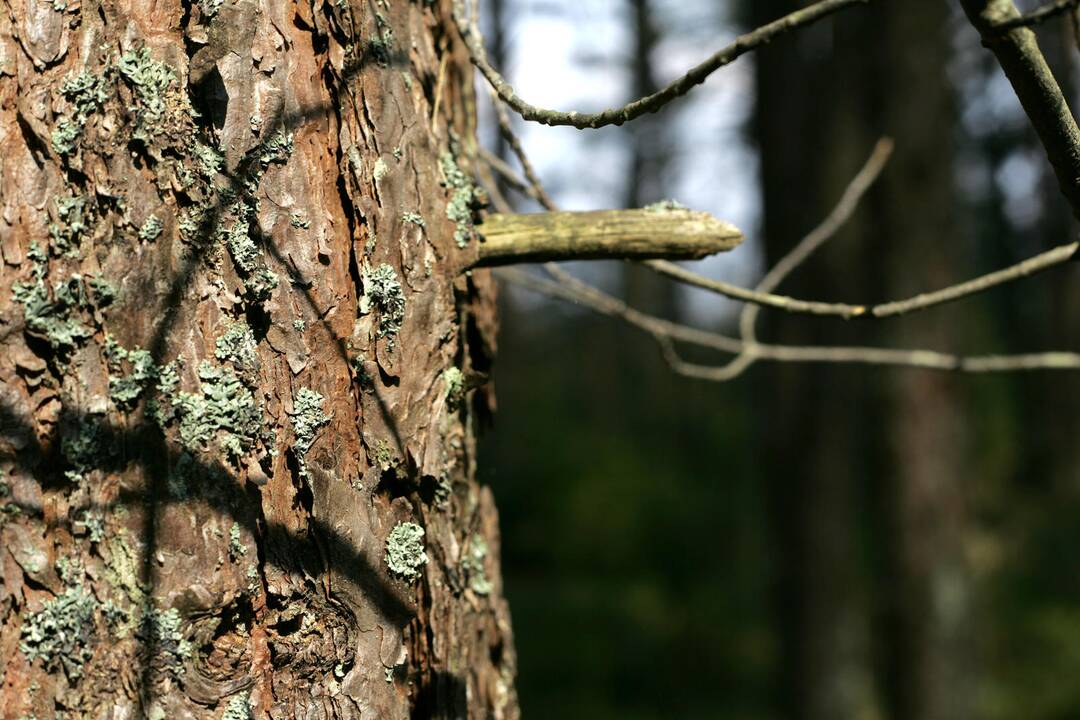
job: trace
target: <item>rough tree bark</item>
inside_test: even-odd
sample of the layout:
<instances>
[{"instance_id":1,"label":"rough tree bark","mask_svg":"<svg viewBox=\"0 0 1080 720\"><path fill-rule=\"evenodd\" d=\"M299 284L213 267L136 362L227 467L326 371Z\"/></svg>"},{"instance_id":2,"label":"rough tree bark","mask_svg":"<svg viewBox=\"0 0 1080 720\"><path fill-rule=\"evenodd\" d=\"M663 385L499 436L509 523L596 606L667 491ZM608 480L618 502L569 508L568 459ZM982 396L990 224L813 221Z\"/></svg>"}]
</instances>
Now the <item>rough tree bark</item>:
<instances>
[{"instance_id":1,"label":"rough tree bark","mask_svg":"<svg viewBox=\"0 0 1080 720\"><path fill-rule=\"evenodd\" d=\"M0 716L15 717L287 718L516 717L513 643L500 580L497 517L489 492L474 480L474 422L492 400L482 383L494 349L493 285L486 272L456 273L476 255L471 216L478 203L466 170L474 141L471 70L449 17L449 2L214 0L137 3L126 0L5 0L0 19L0 486L3 504L0 561Z\"/></svg>"}]
</instances>

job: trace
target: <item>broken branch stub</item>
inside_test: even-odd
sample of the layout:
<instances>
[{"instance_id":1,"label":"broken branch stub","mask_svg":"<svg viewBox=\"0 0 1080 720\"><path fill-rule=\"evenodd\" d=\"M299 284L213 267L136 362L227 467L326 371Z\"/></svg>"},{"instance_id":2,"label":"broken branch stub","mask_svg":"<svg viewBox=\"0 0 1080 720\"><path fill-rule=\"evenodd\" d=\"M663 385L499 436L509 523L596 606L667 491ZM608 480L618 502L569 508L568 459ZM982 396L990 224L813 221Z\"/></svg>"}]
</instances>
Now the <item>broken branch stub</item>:
<instances>
[{"instance_id":1,"label":"broken branch stub","mask_svg":"<svg viewBox=\"0 0 1080 720\"><path fill-rule=\"evenodd\" d=\"M553 212L533 214L491 214L477 228L482 237L477 259L471 267L487 267L524 263L594 259L621 259L632 260L655 259L687 260L698 259L736 247L744 238L737 228L706 213L681 208L665 209L643 209L578 212Z\"/></svg>"}]
</instances>

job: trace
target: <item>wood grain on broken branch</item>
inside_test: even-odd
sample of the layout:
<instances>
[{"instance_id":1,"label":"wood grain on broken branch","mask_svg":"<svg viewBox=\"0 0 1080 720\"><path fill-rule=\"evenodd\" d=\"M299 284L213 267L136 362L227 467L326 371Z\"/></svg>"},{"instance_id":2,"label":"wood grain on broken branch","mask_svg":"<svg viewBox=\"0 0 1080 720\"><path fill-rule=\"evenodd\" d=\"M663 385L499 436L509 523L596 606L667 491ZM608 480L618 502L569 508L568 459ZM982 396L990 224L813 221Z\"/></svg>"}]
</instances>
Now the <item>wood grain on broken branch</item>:
<instances>
[{"instance_id":1,"label":"wood grain on broken branch","mask_svg":"<svg viewBox=\"0 0 1080 720\"><path fill-rule=\"evenodd\" d=\"M501 74L488 62L482 39L474 21L467 23L455 13L458 28L468 47L472 61L506 104L526 120L554 126L571 126L579 129L598 128L610 125L620 125L647 113L655 112L676 98L684 95L718 69L781 35L812 24L832 14L856 5L867 4L871 0L821 0L809 6L798 10L741 36L677 79L655 93L638 99L623 106L594 113L569 112L539 108L523 100Z\"/></svg>"},{"instance_id":2,"label":"wood grain on broken branch","mask_svg":"<svg viewBox=\"0 0 1080 720\"><path fill-rule=\"evenodd\" d=\"M583 212L552 212L532 214L491 214L477 227L483 238L474 268L523 263L592 259L698 259L733 248L742 241L743 235L737 228L706 213L680 209L639 209Z\"/></svg>"}]
</instances>

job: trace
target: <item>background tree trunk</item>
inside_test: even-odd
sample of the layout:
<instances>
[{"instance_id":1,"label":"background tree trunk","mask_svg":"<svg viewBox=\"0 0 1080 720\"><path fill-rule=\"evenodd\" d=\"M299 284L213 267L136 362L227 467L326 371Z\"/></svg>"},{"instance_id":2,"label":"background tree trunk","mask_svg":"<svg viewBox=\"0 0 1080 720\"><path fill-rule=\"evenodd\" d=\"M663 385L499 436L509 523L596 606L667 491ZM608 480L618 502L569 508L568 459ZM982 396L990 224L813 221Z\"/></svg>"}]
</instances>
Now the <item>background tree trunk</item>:
<instances>
[{"instance_id":1,"label":"background tree trunk","mask_svg":"<svg viewBox=\"0 0 1080 720\"><path fill-rule=\"evenodd\" d=\"M871 717L878 712L871 665L870 614L858 541L863 502L861 479L873 473L876 419L881 411L870 376L852 368L775 366L755 369L751 379L776 412L759 426L759 447L767 473L777 564L774 594L780 643L781 717L806 720ZM851 45L851 37L868 30L854 16L837 18L834 24L813 27L757 53L757 103L754 128L760 151L766 266L772 266L828 212L876 139L864 125L860 79L850 77L866 67ZM782 287L785 294L845 301L867 297L875 283L865 254L872 243L860 242L865 225L860 214L831 242L843 249L826 249ZM768 335L793 344L852 344L857 329L848 324L766 314ZM794 10L800 2L774 0L753 4L751 27Z\"/></svg>"},{"instance_id":2,"label":"background tree trunk","mask_svg":"<svg viewBox=\"0 0 1080 720\"><path fill-rule=\"evenodd\" d=\"M476 203L466 171L474 142L471 70L449 20L449 3L338 2L330 4L205 0L201 4L8 0L0 24L0 465L4 506L0 563L0 694L4 717L296 718L516 717L513 643L500 580L497 517L490 493L474 481L474 418L492 402L487 389L473 390L489 367L494 347L493 285L485 271L459 277L455 269L475 251L468 214Z\"/></svg>"},{"instance_id":3,"label":"background tree trunk","mask_svg":"<svg viewBox=\"0 0 1080 720\"><path fill-rule=\"evenodd\" d=\"M962 469L968 461L961 410L964 403L952 376L905 371L884 375L843 368L796 368L758 371L781 413L764 429L782 556L777 598L784 623L786 715L805 718L888 716L898 718L966 717L971 705L970 584L963 553L966 510ZM785 292L843 302L861 298L903 297L956 280L965 264L953 219L952 140L944 128L953 121L953 91L943 70L949 59L948 7L935 5L922 8L879 6L806 31L794 40L759 53L758 137L761 143L765 233L770 266L826 213L861 161L879 133L896 138L897 154L859 217L784 288ZM956 307L895 323L903 346L953 347L966 323ZM776 335L793 344L874 344L864 327L777 317ZM794 3L765 3L758 20L793 9ZM796 88L786 79L802 77Z\"/></svg>"},{"instance_id":4,"label":"background tree trunk","mask_svg":"<svg viewBox=\"0 0 1080 720\"><path fill-rule=\"evenodd\" d=\"M669 136L670 117L648 114L625 126L629 159L623 194L623 206L627 208L639 208L662 199L662 192L667 160L672 147ZM647 96L659 90L655 77L653 55L661 36L654 16L655 10L648 0L630 0L629 5L633 43L629 58L630 83L626 96L635 98ZM675 284L640 265L627 263L620 268L622 289L621 295L629 305L663 317L677 318L677 309Z\"/></svg>"},{"instance_id":5,"label":"background tree trunk","mask_svg":"<svg viewBox=\"0 0 1080 720\"><path fill-rule=\"evenodd\" d=\"M891 528L887 552L893 560L881 577L880 596L891 631L883 684L890 695L893 716L899 719L934 720L970 718L975 708L972 640L973 592L965 552L969 524L968 511L969 468L974 465L968 434L973 423L964 412L970 405L960 378L946 374L899 372L889 378L883 446L887 453L881 477L889 479L883 524ZM894 138L899 152L883 179L867 240L887 249L882 265L885 291L892 297L904 297L963 278L974 262L956 220L953 166L954 139L940 128L953 126L955 115L954 90L943 70L950 60L949 6L935 3L909 7L882 6L873 20L880 36L866 45L868 54L876 46L879 83L866 85L885 119L883 130ZM957 346L972 334L971 306L958 305L898 321L894 334L899 344L938 347ZM918 48L909 41L919 33Z\"/></svg>"}]
</instances>

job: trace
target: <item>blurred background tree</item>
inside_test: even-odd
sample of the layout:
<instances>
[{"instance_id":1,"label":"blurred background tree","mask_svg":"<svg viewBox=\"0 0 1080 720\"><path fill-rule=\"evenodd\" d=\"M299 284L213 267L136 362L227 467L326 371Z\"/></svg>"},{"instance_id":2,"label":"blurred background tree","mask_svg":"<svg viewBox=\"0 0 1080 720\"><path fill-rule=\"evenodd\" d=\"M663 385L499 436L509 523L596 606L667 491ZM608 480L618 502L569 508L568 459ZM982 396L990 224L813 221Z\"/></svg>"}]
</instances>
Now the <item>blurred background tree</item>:
<instances>
[{"instance_id":1,"label":"blurred background tree","mask_svg":"<svg viewBox=\"0 0 1080 720\"><path fill-rule=\"evenodd\" d=\"M514 290L504 293L497 383L500 417L484 441L480 466L501 500L504 576L517 630L522 708L528 716L574 718L1066 718L1080 713L1080 573L1067 560L1080 539L1080 376L1050 373L973 377L923 371L811 365L755 367L732 384L709 384L673 375L648 338L612 321ZM640 205L668 196L730 220L764 241L702 264L702 272L750 284L827 213L880 134L896 139L894 160L846 229L783 288L795 296L841 301L888 300L992 270L1064 241L1077 231L1036 139L1008 83L956 6L946 3L880 3L785 37L725 70L660 115L590 133L518 124L526 146L559 204L577 209ZM718 3L695 0L487 0L489 49L522 94L543 105L589 109L621 103L665 83L728 37L795 9L796 0ZM1075 267L923 314L868 326L767 314L761 335L793 343L862 343L1004 352L1078 345L1080 308ZM598 263L573 269L649 312L732 332L735 308L621 264ZM1072 100L1077 50L1063 19L1038 30L1049 59Z\"/></svg>"}]
</instances>

